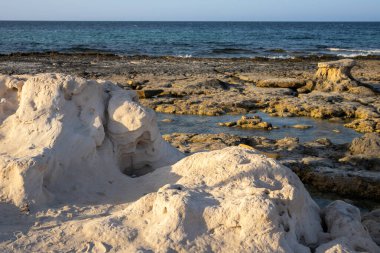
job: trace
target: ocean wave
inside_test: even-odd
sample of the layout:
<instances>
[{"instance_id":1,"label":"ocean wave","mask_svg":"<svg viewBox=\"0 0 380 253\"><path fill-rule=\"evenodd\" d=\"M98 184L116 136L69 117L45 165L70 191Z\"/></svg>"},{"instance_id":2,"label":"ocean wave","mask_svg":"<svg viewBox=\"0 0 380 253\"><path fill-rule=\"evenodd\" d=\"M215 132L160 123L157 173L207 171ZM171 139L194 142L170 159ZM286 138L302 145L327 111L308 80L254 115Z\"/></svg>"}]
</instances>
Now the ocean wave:
<instances>
[{"instance_id":1,"label":"ocean wave","mask_svg":"<svg viewBox=\"0 0 380 253\"><path fill-rule=\"evenodd\" d=\"M266 56L263 58L274 59L296 59L296 58L295 56L287 55L277 55L273 56Z\"/></svg>"},{"instance_id":2,"label":"ocean wave","mask_svg":"<svg viewBox=\"0 0 380 253\"><path fill-rule=\"evenodd\" d=\"M278 53L284 53L287 51L285 49L277 48L273 48L275 49L271 49L265 50L265 52Z\"/></svg>"},{"instance_id":3,"label":"ocean wave","mask_svg":"<svg viewBox=\"0 0 380 253\"><path fill-rule=\"evenodd\" d=\"M380 49L356 49L338 48L328 48L326 49L332 52L347 52L338 54L338 56L347 57L365 56L374 55L380 55Z\"/></svg>"},{"instance_id":4,"label":"ocean wave","mask_svg":"<svg viewBox=\"0 0 380 253\"><path fill-rule=\"evenodd\" d=\"M340 53L342 54L337 54L337 56L347 58L351 58L363 56L369 56L373 54L365 53L345 53L347 54Z\"/></svg>"},{"instance_id":5,"label":"ocean wave","mask_svg":"<svg viewBox=\"0 0 380 253\"><path fill-rule=\"evenodd\" d=\"M190 58L194 57L190 54L186 54L184 55L176 55L176 57L183 58Z\"/></svg>"},{"instance_id":6,"label":"ocean wave","mask_svg":"<svg viewBox=\"0 0 380 253\"><path fill-rule=\"evenodd\" d=\"M316 48L319 49L327 49L330 47L326 45L316 45Z\"/></svg>"},{"instance_id":7,"label":"ocean wave","mask_svg":"<svg viewBox=\"0 0 380 253\"><path fill-rule=\"evenodd\" d=\"M248 49L236 48L218 48L216 49L212 49L211 53L214 54L250 54L248 53L252 54L257 52Z\"/></svg>"},{"instance_id":8,"label":"ocean wave","mask_svg":"<svg viewBox=\"0 0 380 253\"><path fill-rule=\"evenodd\" d=\"M80 44L78 45L73 45L69 47L60 49L60 50L57 51L65 52L84 53L98 52L101 53L112 53L112 50L108 50L104 47L92 47L89 45L84 45Z\"/></svg>"}]
</instances>

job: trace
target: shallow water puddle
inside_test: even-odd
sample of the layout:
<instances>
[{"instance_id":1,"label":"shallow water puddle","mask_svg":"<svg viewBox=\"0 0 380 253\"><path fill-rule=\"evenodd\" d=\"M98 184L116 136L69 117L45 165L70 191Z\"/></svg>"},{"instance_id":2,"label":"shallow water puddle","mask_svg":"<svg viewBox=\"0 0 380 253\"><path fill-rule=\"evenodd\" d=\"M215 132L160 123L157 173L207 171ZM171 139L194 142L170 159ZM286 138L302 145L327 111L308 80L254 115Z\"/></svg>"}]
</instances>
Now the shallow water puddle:
<instances>
[{"instance_id":1,"label":"shallow water puddle","mask_svg":"<svg viewBox=\"0 0 380 253\"><path fill-rule=\"evenodd\" d=\"M158 120L158 124L162 134L179 133L207 133L211 134L224 133L233 134L241 136L261 136L273 139L280 139L286 137L298 137L302 143L303 142L312 141L319 138L329 138L333 143L339 144L351 142L355 138L362 135L351 129L344 127L342 123L336 123L325 120L321 120L303 117L272 117L262 112L260 112L253 114L246 114L249 116L257 115L274 126L280 127L278 129L274 129L269 131L265 130L249 129L243 129L235 127L228 127L218 126L217 123L222 122L237 121L242 115L205 116L185 115L178 115L157 113ZM312 127L308 129L297 129L289 127L298 124L307 125L311 125ZM165 119L165 123L161 121Z\"/></svg>"}]
</instances>

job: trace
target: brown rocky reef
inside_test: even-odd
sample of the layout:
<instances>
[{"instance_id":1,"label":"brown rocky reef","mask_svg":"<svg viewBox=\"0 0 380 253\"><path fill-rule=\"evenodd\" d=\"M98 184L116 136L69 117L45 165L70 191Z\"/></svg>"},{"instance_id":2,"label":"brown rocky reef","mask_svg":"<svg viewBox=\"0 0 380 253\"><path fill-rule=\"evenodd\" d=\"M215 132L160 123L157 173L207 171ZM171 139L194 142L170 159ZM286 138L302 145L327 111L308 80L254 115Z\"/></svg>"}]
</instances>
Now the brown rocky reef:
<instances>
[{"instance_id":1,"label":"brown rocky reef","mask_svg":"<svg viewBox=\"0 0 380 253\"><path fill-rule=\"evenodd\" d=\"M355 60L344 59L337 61L319 63L315 76L297 76L277 77L254 73L222 72L210 76L195 75L172 79L167 79L154 82L143 80L136 86L125 85L126 88L138 88L142 103L158 112L180 114L206 115L213 116L227 114L245 114L257 110L261 110L273 116L287 117L302 116L334 120L338 119L349 121L346 126L363 133L380 131L380 96L374 85L367 84L352 77L351 70L357 65ZM154 94L149 97L145 94Z\"/></svg>"}]
</instances>

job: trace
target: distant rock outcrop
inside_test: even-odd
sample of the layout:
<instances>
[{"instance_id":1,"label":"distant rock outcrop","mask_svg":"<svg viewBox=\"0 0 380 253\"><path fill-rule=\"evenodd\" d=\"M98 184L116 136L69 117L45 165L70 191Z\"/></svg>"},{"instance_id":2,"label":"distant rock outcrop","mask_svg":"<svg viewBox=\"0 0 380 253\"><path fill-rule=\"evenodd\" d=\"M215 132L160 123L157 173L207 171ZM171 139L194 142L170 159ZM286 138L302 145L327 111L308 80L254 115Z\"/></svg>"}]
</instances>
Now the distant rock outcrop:
<instances>
[{"instance_id":1,"label":"distant rock outcrop","mask_svg":"<svg viewBox=\"0 0 380 253\"><path fill-rule=\"evenodd\" d=\"M332 82L339 82L343 80L352 80L354 79L351 74L351 71L354 66L356 66L356 62L354 60L348 59L343 59L343 60L328 62L324 62L318 63L318 70L315 76L317 79L326 80Z\"/></svg>"},{"instance_id":2,"label":"distant rock outcrop","mask_svg":"<svg viewBox=\"0 0 380 253\"><path fill-rule=\"evenodd\" d=\"M356 61L349 59L343 59L338 61L324 62L318 63L318 69L315 75L316 82L313 90L323 91L328 92L332 91L337 92L347 92L355 94L366 95L372 96L376 94L371 87L363 84L354 79L351 73L352 68L356 66Z\"/></svg>"}]
</instances>

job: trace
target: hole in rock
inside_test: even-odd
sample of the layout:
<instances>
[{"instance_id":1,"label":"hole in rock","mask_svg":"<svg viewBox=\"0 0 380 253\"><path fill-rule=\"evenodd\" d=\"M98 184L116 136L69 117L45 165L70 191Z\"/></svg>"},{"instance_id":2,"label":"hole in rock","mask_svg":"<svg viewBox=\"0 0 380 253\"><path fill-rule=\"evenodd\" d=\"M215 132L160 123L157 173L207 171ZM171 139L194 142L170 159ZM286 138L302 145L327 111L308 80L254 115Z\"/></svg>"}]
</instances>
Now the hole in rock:
<instances>
[{"instance_id":1,"label":"hole in rock","mask_svg":"<svg viewBox=\"0 0 380 253\"><path fill-rule=\"evenodd\" d=\"M154 170L151 161L149 161L149 156L154 152L153 143L151 140L151 134L148 132L144 132L141 136L137 138L132 146L127 148L125 147L119 148L119 165L122 173L133 178L142 176L153 171Z\"/></svg>"},{"instance_id":2,"label":"hole in rock","mask_svg":"<svg viewBox=\"0 0 380 253\"><path fill-rule=\"evenodd\" d=\"M137 165L125 168L122 172L126 175L133 178L139 177L149 173L153 171L154 170L150 164L145 164L141 166L139 166Z\"/></svg>"},{"instance_id":3,"label":"hole in rock","mask_svg":"<svg viewBox=\"0 0 380 253\"><path fill-rule=\"evenodd\" d=\"M324 218L325 217L321 217L321 223L323 231L323 232L327 233L328 231L328 227L326 222Z\"/></svg>"}]
</instances>

